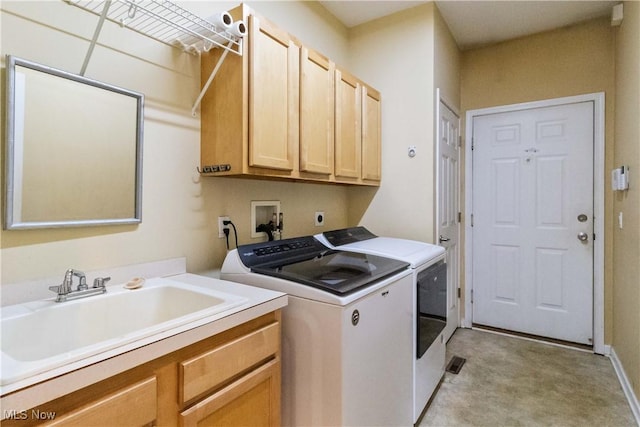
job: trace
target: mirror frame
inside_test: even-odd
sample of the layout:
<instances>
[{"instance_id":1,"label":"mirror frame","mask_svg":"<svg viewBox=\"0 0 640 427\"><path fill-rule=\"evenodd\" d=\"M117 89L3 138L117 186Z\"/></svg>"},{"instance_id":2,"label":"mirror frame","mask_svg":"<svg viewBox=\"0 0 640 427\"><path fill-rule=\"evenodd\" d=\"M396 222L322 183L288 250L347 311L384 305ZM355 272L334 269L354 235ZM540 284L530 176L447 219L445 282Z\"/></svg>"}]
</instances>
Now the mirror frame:
<instances>
[{"instance_id":1,"label":"mirror frame","mask_svg":"<svg viewBox=\"0 0 640 427\"><path fill-rule=\"evenodd\" d=\"M144 114L144 95L140 93L46 66L10 55L6 55L6 137L5 166L5 214L4 229L9 230L91 226L137 224L142 222L142 157ZM50 221L16 222L13 213L14 203L13 198L15 190L14 185L14 179L15 167L14 163L15 147L15 85L16 65L110 91L134 98L137 104L136 133L135 199L134 216L130 218L103 218L62 221Z\"/></svg>"}]
</instances>

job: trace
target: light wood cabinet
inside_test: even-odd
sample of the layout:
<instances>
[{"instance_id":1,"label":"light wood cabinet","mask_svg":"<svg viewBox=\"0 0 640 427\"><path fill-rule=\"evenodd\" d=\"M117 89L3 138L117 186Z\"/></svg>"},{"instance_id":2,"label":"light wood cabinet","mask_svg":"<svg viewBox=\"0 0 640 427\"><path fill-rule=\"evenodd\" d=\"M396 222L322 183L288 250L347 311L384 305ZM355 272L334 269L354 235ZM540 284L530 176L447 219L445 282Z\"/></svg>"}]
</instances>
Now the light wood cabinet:
<instances>
[{"instance_id":1,"label":"light wood cabinet","mask_svg":"<svg viewBox=\"0 0 640 427\"><path fill-rule=\"evenodd\" d=\"M304 45L293 36L278 28L243 4L230 11L234 20L243 20L248 23L248 34L244 56L228 55L201 101L201 172L211 176L245 176L302 180L347 184L380 185L380 94L346 71L337 69L330 59ZM206 82L222 54L221 49L214 49L201 56L201 80Z\"/></svg>"},{"instance_id":2,"label":"light wood cabinet","mask_svg":"<svg viewBox=\"0 0 640 427\"><path fill-rule=\"evenodd\" d=\"M248 26L248 34L244 47L245 51L242 57L231 54L227 56L202 100L201 107L201 169L205 174L218 175L245 175L283 177L295 177L298 169L299 121L299 47L289 35L264 19L252 14L247 6L242 5L230 11L235 20L244 20ZM222 49L214 49L201 56L201 78L203 83L207 80L222 54Z\"/></svg>"},{"instance_id":3,"label":"light wood cabinet","mask_svg":"<svg viewBox=\"0 0 640 427\"><path fill-rule=\"evenodd\" d=\"M345 71L336 70L336 87L335 91L336 105L336 156L335 175L338 182L378 185L381 179L381 102L380 93Z\"/></svg>"},{"instance_id":4,"label":"light wood cabinet","mask_svg":"<svg viewBox=\"0 0 640 427\"><path fill-rule=\"evenodd\" d=\"M212 389L217 387L235 376L278 353L279 347L279 323L272 323L261 328L216 347L211 350L179 363L180 385L180 401L184 404Z\"/></svg>"},{"instance_id":5,"label":"light wood cabinet","mask_svg":"<svg viewBox=\"0 0 640 427\"><path fill-rule=\"evenodd\" d=\"M44 423L45 426L67 427L106 426L133 427L151 424L157 417L157 383L155 376L129 386L91 402L80 408L60 416L56 416L53 421Z\"/></svg>"},{"instance_id":6,"label":"light wood cabinet","mask_svg":"<svg viewBox=\"0 0 640 427\"><path fill-rule=\"evenodd\" d=\"M361 177L361 157L362 153L361 144L362 129L361 124L362 90L360 81L350 74L341 70L336 70L336 87L335 91L336 107L336 166L335 175L338 180L351 179L354 183Z\"/></svg>"},{"instance_id":7,"label":"light wood cabinet","mask_svg":"<svg viewBox=\"0 0 640 427\"><path fill-rule=\"evenodd\" d=\"M335 64L327 58L312 50L303 46L301 50L300 66L301 70L300 99L300 171L321 174L328 176L334 172L334 134L335 110L334 84Z\"/></svg>"},{"instance_id":8,"label":"light wood cabinet","mask_svg":"<svg viewBox=\"0 0 640 427\"><path fill-rule=\"evenodd\" d=\"M259 17L253 15L249 17L249 86L249 145L248 150L250 166L289 171L294 170L299 138L298 133L298 73L299 49L286 32L280 30Z\"/></svg>"},{"instance_id":9,"label":"light wood cabinet","mask_svg":"<svg viewBox=\"0 0 640 427\"><path fill-rule=\"evenodd\" d=\"M379 182L381 178L381 102L380 93L367 85L363 85L362 96L362 179L366 181L374 181Z\"/></svg>"},{"instance_id":10,"label":"light wood cabinet","mask_svg":"<svg viewBox=\"0 0 640 427\"><path fill-rule=\"evenodd\" d=\"M218 426L225 426L229 427L238 426L280 426L280 401L279 397L280 371L280 362L274 360L252 371L223 389L200 401L180 414L180 425L185 427Z\"/></svg>"},{"instance_id":11,"label":"light wood cabinet","mask_svg":"<svg viewBox=\"0 0 640 427\"><path fill-rule=\"evenodd\" d=\"M25 412L28 418L2 419L2 427L39 425L54 426L168 426L276 426L280 425L281 379L281 333L280 326L281 316L279 310L265 315L127 371ZM37 419L32 414L51 414L48 420Z\"/></svg>"}]
</instances>

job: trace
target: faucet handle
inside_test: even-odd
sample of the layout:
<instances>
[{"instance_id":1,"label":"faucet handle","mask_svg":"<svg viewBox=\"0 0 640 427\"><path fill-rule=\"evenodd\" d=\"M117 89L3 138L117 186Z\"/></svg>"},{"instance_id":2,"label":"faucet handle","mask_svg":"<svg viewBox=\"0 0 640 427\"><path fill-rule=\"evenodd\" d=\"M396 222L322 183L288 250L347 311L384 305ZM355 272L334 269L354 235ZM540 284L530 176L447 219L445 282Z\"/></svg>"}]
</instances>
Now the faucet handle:
<instances>
[{"instance_id":1,"label":"faucet handle","mask_svg":"<svg viewBox=\"0 0 640 427\"><path fill-rule=\"evenodd\" d=\"M93 288L103 288L105 287L105 283L112 279L111 278L111 277L98 277L94 279L93 284Z\"/></svg>"}]
</instances>

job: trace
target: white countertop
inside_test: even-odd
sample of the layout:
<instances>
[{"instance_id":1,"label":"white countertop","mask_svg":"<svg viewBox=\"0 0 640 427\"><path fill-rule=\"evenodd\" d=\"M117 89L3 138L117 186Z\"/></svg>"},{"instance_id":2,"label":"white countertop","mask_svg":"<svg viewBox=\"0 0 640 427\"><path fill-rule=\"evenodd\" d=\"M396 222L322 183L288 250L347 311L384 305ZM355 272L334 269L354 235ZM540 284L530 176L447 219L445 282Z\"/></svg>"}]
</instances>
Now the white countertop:
<instances>
[{"instance_id":1,"label":"white countertop","mask_svg":"<svg viewBox=\"0 0 640 427\"><path fill-rule=\"evenodd\" d=\"M287 305L287 296L283 293L193 274L184 273L167 277L173 280L247 298L246 303L223 312L191 322L169 330L132 342L12 383L4 385L0 388L0 407L6 410L25 410L72 392L185 347L196 342L234 327Z\"/></svg>"}]
</instances>

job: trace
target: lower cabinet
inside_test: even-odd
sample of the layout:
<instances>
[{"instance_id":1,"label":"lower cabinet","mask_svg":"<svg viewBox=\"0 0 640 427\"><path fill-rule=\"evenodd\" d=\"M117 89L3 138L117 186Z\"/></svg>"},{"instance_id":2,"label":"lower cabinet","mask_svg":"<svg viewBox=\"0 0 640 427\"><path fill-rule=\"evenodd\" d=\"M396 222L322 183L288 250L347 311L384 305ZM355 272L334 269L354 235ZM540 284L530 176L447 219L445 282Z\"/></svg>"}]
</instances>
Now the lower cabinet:
<instances>
[{"instance_id":1,"label":"lower cabinet","mask_svg":"<svg viewBox=\"0 0 640 427\"><path fill-rule=\"evenodd\" d=\"M280 323L271 323L261 328L216 347L211 350L179 363L179 401L189 408L180 413L180 425L185 427L206 426L274 426L280 424L279 410L280 404L279 394L280 386L280 360L274 356L279 353L280 341ZM196 400L196 404L190 405L192 400ZM268 363L259 364L267 359Z\"/></svg>"},{"instance_id":2,"label":"lower cabinet","mask_svg":"<svg viewBox=\"0 0 640 427\"><path fill-rule=\"evenodd\" d=\"M280 425L279 407L280 361L273 360L239 379L223 389L200 401L188 409L182 412L180 416L180 425L185 427L218 426L273 426Z\"/></svg>"},{"instance_id":3,"label":"lower cabinet","mask_svg":"<svg viewBox=\"0 0 640 427\"><path fill-rule=\"evenodd\" d=\"M24 426L36 425L57 426L103 426L107 427L140 426L280 426L281 363L280 348L281 344L280 311L277 310L169 354L40 406L16 413L2 420L2 427L15 425Z\"/></svg>"}]
</instances>

